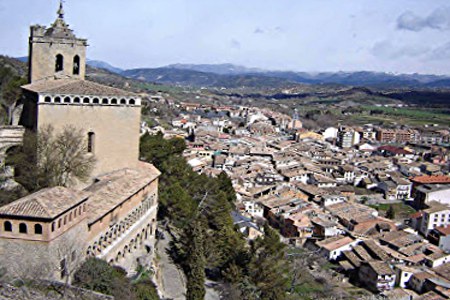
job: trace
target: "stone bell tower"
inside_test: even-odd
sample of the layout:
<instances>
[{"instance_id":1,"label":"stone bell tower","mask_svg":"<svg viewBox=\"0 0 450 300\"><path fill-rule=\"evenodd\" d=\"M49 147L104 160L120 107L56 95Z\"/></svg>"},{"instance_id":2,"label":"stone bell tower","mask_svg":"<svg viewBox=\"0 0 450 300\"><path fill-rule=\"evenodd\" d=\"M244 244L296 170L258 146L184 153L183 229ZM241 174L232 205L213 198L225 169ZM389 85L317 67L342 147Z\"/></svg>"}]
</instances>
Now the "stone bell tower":
<instances>
[{"instance_id":1,"label":"stone bell tower","mask_svg":"<svg viewBox=\"0 0 450 300\"><path fill-rule=\"evenodd\" d=\"M138 95L130 92L96 83L85 79L87 40L77 38L64 20L63 6L61 1L57 19L49 28L37 25L31 27L31 35L29 40L30 54L29 84L22 86L25 98L20 124L29 129L39 133L42 128L51 125L57 133L69 126L79 129L83 132L88 152L95 156L97 161L91 177L125 168L132 168L139 164L139 143L141 99Z\"/></svg>"},{"instance_id":2,"label":"stone bell tower","mask_svg":"<svg viewBox=\"0 0 450 300\"><path fill-rule=\"evenodd\" d=\"M62 0L57 13L58 16L54 23L48 28L44 26L36 25L30 27L29 50L29 82L32 83L42 80L59 78L60 79L79 79L84 80L85 76L86 53L87 41L86 39L77 38L64 19L64 12Z\"/></svg>"}]
</instances>

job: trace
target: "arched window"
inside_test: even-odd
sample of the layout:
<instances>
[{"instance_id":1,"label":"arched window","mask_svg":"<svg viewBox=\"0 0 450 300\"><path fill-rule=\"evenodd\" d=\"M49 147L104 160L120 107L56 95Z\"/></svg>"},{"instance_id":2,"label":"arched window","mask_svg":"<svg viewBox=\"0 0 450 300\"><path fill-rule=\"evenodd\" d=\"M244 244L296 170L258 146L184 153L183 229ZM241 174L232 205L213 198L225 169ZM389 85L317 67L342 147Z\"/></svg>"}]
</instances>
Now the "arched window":
<instances>
[{"instance_id":1,"label":"arched window","mask_svg":"<svg viewBox=\"0 0 450 300\"><path fill-rule=\"evenodd\" d=\"M83 103L88 104L90 103L90 99L86 97L86 98L83 99Z\"/></svg>"},{"instance_id":2,"label":"arched window","mask_svg":"<svg viewBox=\"0 0 450 300\"><path fill-rule=\"evenodd\" d=\"M42 225L38 224L35 224L34 226L34 230L35 234L42 234L43 230L42 229Z\"/></svg>"},{"instance_id":3,"label":"arched window","mask_svg":"<svg viewBox=\"0 0 450 300\"><path fill-rule=\"evenodd\" d=\"M112 99L111 102L111 104L117 104L117 99Z\"/></svg>"},{"instance_id":4,"label":"arched window","mask_svg":"<svg viewBox=\"0 0 450 300\"><path fill-rule=\"evenodd\" d=\"M92 153L94 152L95 142L95 133L93 132L89 132L88 135L88 142L87 149L88 153Z\"/></svg>"},{"instance_id":5,"label":"arched window","mask_svg":"<svg viewBox=\"0 0 450 300\"><path fill-rule=\"evenodd\" d=\"M79 75L80 71L80 57L77 55L76 55L73 60L73 75Z\"/></svg>"},{"instance_id":6,"label":"arched window","mask_svg":"<svg viewBox=\"0 0 450 300\"><path fill-rule=\"evenodd\" d=\"M54 102L57 103L61 103L61 98L59 97L55 97Z\"/></svg>"},{"instance_id":7,"label":"arched window","mask_svg":"<svg viewBox=\"0 0 450 300\"><path fill-rule=\"evenodd\" d=\"M65 97L64 99L64 103L70 103L71 102L71 98L69 97Z\"/></svg>"},{"instance_id":8,"label":"arched window","mask_svg":"<svg viewBox=\"0 0 450 300\"><path fill-rule=\"evenodd\" d=\"M63 66L64 60L63 55L59 54L56 57L55 68L55 72L63 71Z\"/></svg>"},{"instance_id":9,"label":"arched window","mask_svg":"<svg viewBox=\"0 0 450 300\"><path fill-rule=\"evenodd\" d=\"M75 97L73 102L76 103L80 103L80 99L81 98L77 97L76 98Z\"/></svg>"},{"instance_id":10,"label":"arched window","mask_svg":"<svg viewBox=\"0 0 450 300\"><path fill-rule=\"evenodd\" d=\"M109 99L106 98L102 99L102 104L108 104L108 100Z\"/></svg>"},{"instance_id":11,"label":"arched window","mask_svg":"<svg viewBox=\"0 0 450 300\"><path fill-rule=\"evenodd\" d=\"M55 230L55 222L53 222L51 226L51 231L54 232Z\"/></svg>"},{"instance_id":12,"label":"arched window","mask_svg":"<svg viewBox=\"0 0 450 300\"><path fill-rule=\"evenodd\" d=\"M24 223L20 223L19 226L19 232L22 233L27 233L27 225Z\"/></svg>"},{"instance_id":13,"label":"arched window","mask_svg":"<svg viewBox=\"0 0 450 300\"><path fill-rule=\"evenodd\" d=\"M125 99L121 99L120 102L120 104L126 104L126 100Z\"/></svg>"},{"instance_id":14,"label":"arched window","mask_svg":"<svg viewBox=\"0 0 450 300\"><path fill-rule=\"evenodd\" d=\"M133 99L132 98L129 102L130 105L135 105L135 100Z\"/></svg>"},{"instance_id":15,"label":"arched window","mask_svg":"<svg viewBox=\"0 0 450 300\"><path fill-rule=\"evenodd\" d=\"M99 104L99 99L98 98L94 98L93 101L94 104Z\"/></svg>"},{"instance_id":16,"label":"arched window","mask_svg":"<svg viewBox=\"0 0 450 300\"><path fill-rule=\"evenodd\" d=\"M5 221L4 224L4 231L7 232L12 232L12 226L11 222L7 221Z\"/></svg>"},{"instance_id":17,"label":"arched window","mask_svg":"<svg viewBox=\"0 0 450 300\"><path fill-rule=\"evenodd\" d=\"M46 96L44 100L46 103L50 103L51 101L51 97L47 96L47 98Z\"/></svg>"}]
</instances>

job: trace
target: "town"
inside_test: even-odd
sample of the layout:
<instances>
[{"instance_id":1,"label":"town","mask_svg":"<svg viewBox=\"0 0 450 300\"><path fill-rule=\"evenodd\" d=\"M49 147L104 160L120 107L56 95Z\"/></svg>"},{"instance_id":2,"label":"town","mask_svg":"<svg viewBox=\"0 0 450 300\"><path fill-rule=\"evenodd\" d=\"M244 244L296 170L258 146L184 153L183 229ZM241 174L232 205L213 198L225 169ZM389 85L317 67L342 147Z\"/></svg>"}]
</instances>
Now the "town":
<instances>
[{"instance_id":1,"label":"town","mask_svg":"<svg viewBox=\"0 0 450 300\"><path fill-rule=\"evenodd\" d=\"M148 99L177 107L181 114L171 120L172 129L155 126L150 128L144 123L140 131L155 134L162 132L165 138L180 137L188 141L184 156L195 172L217 177L224 170L231 179L238 199L237 210L233 217L235 225L250 240L264 234L261 224L267 222L280 233L282 241L292 246L314 251L336 265L335 270L357 284L391 299L431 299L431 294L446 298L450 297L450 187L448 147L450 135L448 130L439 129L423 132L416 128L385 128L368 124L361 126L339 126L310 131L302 128L302 122L296 113L290 116L262 108L238 106L218 106L182 102L178 104L159 96Z\"/></svg>"},{"instance_id":2,"label":"town","mask_svg":"<svg viewBox=\"0 0 450 300\"><path fill-rule=\"evenodd\" d=\"M332 62L338 42L330 48L332 53L322 53L309 68L306 52L299 56L294 46L291 61L286 46L278 39L293 41L289 25L249 28L247 12L233 34L243 33L242 42L232 38L229 48L206 64L184 64L198 53L201 61L212 52L199 40L177 41L169 24L158 21L160 7L147 26L158 28L159 40L148 40L138 15L150 6L146 2L126 4L134 16L110 23L101 35L88 21L90 11L105 13L105 21L116 3L88 4L97 8L88 10L71 3L69 18L85 18L79 26L88 26L89 41L99 45L87 54L88 39L79 37L68 23L64 1L60 0L55 20L48 25L30 25L27 57L0 55L0 299L178 300L256 299L382 299L425 300L450 299L450 111L448 105L450 84L443 53L429 58L446 47L407 51L408 58L427 50L418 64L407 65L401 49L380 41L368 48L366 44L352 55L357 60L345 62L340 55ZM442 23L449 9L434 5L434 11L421 17L410 11L396 11L395 28L388 29L401 40L405 31L446 30L450 27ZM189 30L214 44L214 39L201 31L209 21L194 15L209 16L216 7L200 6L184 17L201 21L201 28ZM123 69L89 58L104 45L109 45L102 55L122 63ZM23 20L8 20L22 30L41 15L36 6ZM220 62L243 51L245 64L257 64L256 68ZM263 35L269 36L265 46L280 48L272 53L272 63L261 55ZM176 63L156 68L135 68L140 64L167 63L175 59ZM223 4L223 16L235 16L239 8ZM0 7L0 15L17 11L13 3ZM183 20L169 5L171 23ZM3 44L26 44L15 36ZM140 43L126 41L136 30ZM381 20L363 9L360 16ZM138 53L141 46L153 55L159 59ZM224 36L219 27L213 36ZM167 48L164 41L174 39ZM317 25L318 14L311 24ZM191 50L200 45L206 49ZM328 71L315 72L318 67Z\"/></svg>"}]
</instances>

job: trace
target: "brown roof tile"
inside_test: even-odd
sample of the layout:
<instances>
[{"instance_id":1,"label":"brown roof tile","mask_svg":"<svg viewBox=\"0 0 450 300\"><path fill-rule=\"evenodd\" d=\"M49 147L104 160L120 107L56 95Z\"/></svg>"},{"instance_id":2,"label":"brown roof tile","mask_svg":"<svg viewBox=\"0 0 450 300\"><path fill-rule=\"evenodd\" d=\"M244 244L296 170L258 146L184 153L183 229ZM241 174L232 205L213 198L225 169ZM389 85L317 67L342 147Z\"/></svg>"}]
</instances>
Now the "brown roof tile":
<instances>
[{"instance_id":1,"label":"brown roof tile","mask_svg":"<svg viewBox=\"0 0 450 300\"><path fill-rule=\"evenodd\" d=\"M142 164L140 168L133 169L129 168L119 170L97 178L98 182L84 189L92 194L88 201L89 209L90 213L88 222L91 224L104 216L143 188L162 174L151 164Z\"/></svg>"},{"instance_id":2,"label":"brown roof tile","mask_svg":"<svg viewBox=\"0 0 450 300\"><path fill-rule=\"evenodd\" d=\"M114 88L89 81L85 80L61 79L54 80L44 80L22 86L23 89L38 93L58 94L71 95L101 96L130 97L136 97L137 95L120 89Z\"/></svg>"},{"instance_id":3,"label":"brown roof tile","mask_svg":"<svg viewBox=\"0 0 450 300\"><path fill-rule=\"evenodd\" d=\"M69 209L75 206L87 198L91 194L83 191L77 191L63 187L55 187L53 188L46 188L22 198L0 208L0 215L6 216L25 217L37 218L52 219L63 213Z\"/></svg>"}]
</instances>

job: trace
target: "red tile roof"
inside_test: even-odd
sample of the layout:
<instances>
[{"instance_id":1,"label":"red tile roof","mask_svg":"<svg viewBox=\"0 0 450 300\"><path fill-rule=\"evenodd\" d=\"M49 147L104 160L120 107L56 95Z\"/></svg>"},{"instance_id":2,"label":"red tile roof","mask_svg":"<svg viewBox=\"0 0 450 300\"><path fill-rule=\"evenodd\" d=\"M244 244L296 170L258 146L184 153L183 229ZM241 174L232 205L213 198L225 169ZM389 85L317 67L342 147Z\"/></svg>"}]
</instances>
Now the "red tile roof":
<instances>
[{"instance_id":1,"label":"red tile roof","mask_svg":"<svg viewBox=\"0 0 450 300\"><path fill-rule=\"evenodd\" d=\"M421 176L417 176L409 179L415 183L428 184L432 183L433 184L441 184L450 183L450 176L444 175L430 175L432 176L427 175L423 175Z\"/></svg>"},{"instance_id":2,"label":"red tile roof","mask_svg":"<svg viewBox=\"0 0 450 300\"><path fill-rule=\"evenodd\" d=\"M446 236L449 235L450 235L450 225L446 225L446 226L437 227L436 230Z\"/></svg>"}]
</instances>

